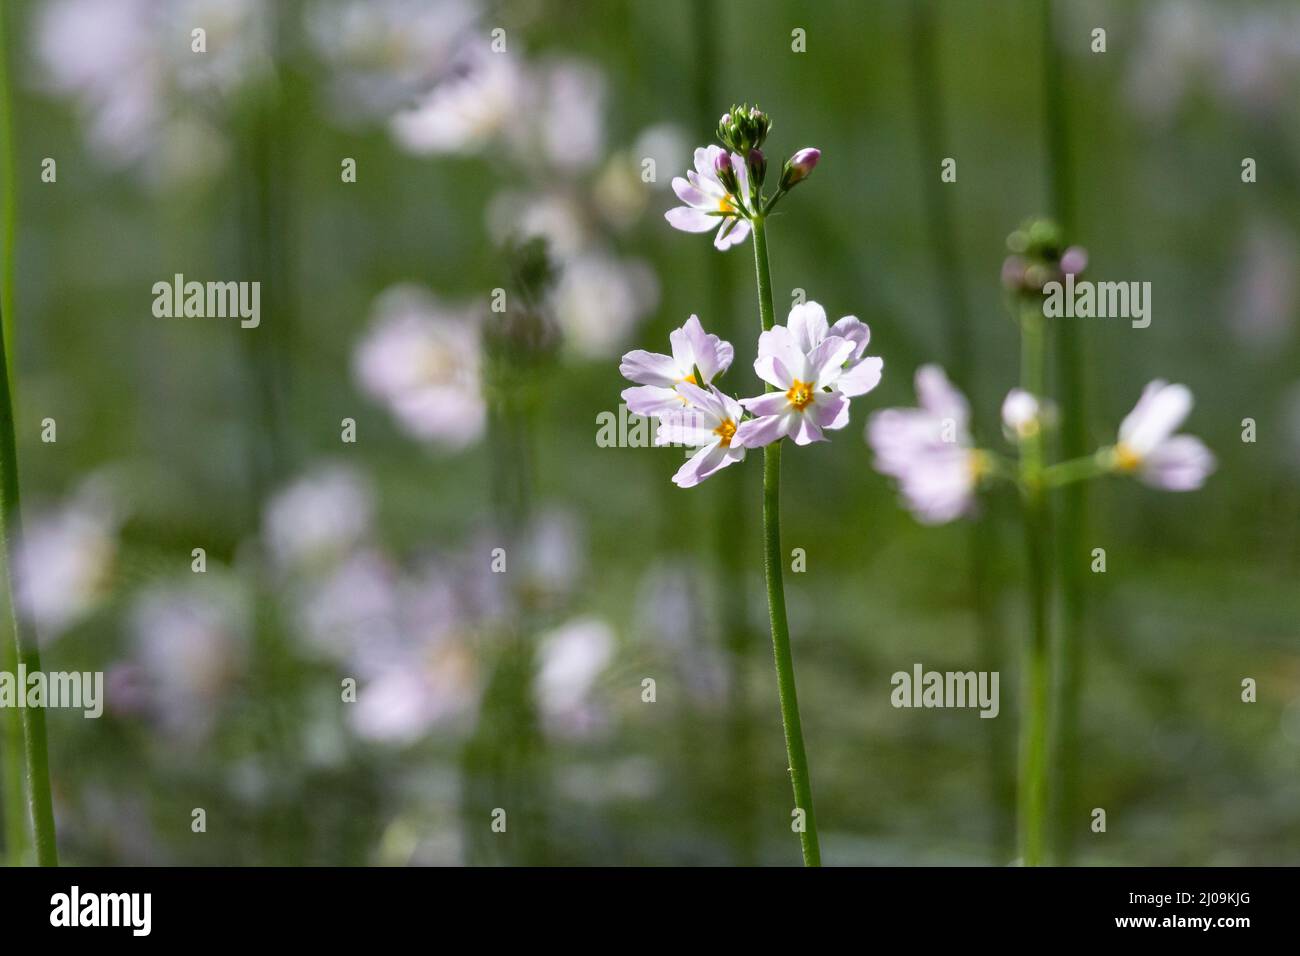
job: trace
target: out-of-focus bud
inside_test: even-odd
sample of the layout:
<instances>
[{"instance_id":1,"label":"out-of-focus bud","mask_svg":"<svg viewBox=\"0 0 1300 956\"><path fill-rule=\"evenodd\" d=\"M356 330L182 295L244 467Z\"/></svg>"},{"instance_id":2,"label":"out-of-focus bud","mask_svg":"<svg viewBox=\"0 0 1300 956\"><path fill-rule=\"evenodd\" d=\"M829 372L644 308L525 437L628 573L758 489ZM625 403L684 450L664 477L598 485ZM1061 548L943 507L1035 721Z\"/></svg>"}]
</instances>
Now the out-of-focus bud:
<instances>
[{"instance_id":1,"label":"out-of-focus bud","mask_svg":"<svg viewBox=\"0 0 1300 956\"><path fill-rule=\"evenodd\" d=\"M801 149L788 159L784 165L780 187L784 192L807 177L818 164L821 154L819 149L810 147Z\"/></svg>"},{"instance_id":2,"label":"out-of-focus bud","mask_svg":"<svg viewBox=\"0 0 1300 956\"><path fill-rule=\"evenodd\" d=\"M739 183L732 162L732 155L724 149L714 157L714 168L719 180L727 191L733 195L739 195Z\"/></svg>"},{"instance_id":3,"label":"out-of-focus bud","mask_svg":"<svg viewBox=\"0 0 1300 956\"><path fill-rule=\"evenodd\" d=\"M1029 219L1007 237L1007 247L1010 255L1004 262L1002 270L1002 282L1010 290L1025 295L1040 294L1047 283L1061 280L1067 275L1078 275L1086 268L1088 261L1087 251L1080 246L1065 247L1062 229L1052 220L1044 218Z\"/></svg>"},{"instance_id":4,"label":"out-of-focus bud","mask_svg":"<svg viewBox=\"0 0 1300 956\"><path fill-rule=\"evenodd\" d=\"M762 186L766 175L767 163L764 155L760 149L754 147L746 158L751 187L755 189Z\"/></svg>"},{"instance_id":5,"label":"out-of-focus bud","mask_svg":"<svg viewBox=\"0 0 1300 956\"><path fill-rule=\"evenodd\" d=\"M721 117L717 132L720 142L730 149L747 159L751 150L762 147L772 127L769 117L756 106L741 105L732 107L730 111Z\"/></svg>"},{"instance_id":6,"label":"out-of-focus bud","mask_svg":"<svg viewBox=\"0 0 1300 956\"><path fill-rule=\"evenodd\" d=\"M1079 275L1087 268L1088 260L1087 250L1080 246L1071 246L1061 255L1060 266L1061 273L1067 275Z\"/></svg>"},{"instance_id":7,"label":"out-of-focus bud","mask_svg":"<svg viewBox=\"0 0 1300 956\"><path fill-rule=\"evenodd\" d=\"M1025 260L1020 255L1011 255L1005 259L1002 268L1001 278L1005 287L1012 290L1019 290L1023 288L1025 278L1026 266Z\"/></svg>"}]
</instances>

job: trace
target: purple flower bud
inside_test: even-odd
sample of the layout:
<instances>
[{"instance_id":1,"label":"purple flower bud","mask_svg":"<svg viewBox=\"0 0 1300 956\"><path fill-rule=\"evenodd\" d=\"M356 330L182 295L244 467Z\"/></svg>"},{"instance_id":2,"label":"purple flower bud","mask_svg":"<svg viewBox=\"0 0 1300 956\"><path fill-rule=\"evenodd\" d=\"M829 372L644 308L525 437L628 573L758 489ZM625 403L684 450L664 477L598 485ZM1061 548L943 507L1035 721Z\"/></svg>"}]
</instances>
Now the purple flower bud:
<instances>
[{"instance_id":1,"label":"purple flower bud","mask_svg":"<svg viewBox=\"0 0 1300 956\"><path fill-rule=\"evenodd\" d=\"M713 165L720 183L730 194L735 195L739 193L739 181L733 165L732 154L725 150L720 150L715 156Z\"/></svg>"},{"instance_id":2,"label":"purple flower bud","mask_svg":"<svg viewBox=\"0 0 1300 956\"><path fill-rule=\"evenodd\" d=\"M792 156L790 162L792 167L801 171L800 179L806 177L816 166L820 159L821 153L818 148L802 148Z\"/></svg>"},{"instance_id":3,"label":"purple flower bud","mask_svg":"<svg viewBox=\"0 0 1300 956\"><path fill-rule=\"evenodd\" d=\"M1060 258L1060 268L1062 273L1068 275L1078 275L1086 269L1088 262L1088 255L1086 250L1079 246L1071 246L1066 249Z\"/></svg>"},{"instance_id":4,"label":"purple flower bud","mask_svg":"<svg viewBox=\"0 0 1300 956\"><path fill-rule=\"evenodd\" d=\"M819 162L821 153L819 149L810 147L801 149L794 154L786 163L783 172L781 184L782 190L787 190L807 177Z\"/></svg>"}]
</instances>

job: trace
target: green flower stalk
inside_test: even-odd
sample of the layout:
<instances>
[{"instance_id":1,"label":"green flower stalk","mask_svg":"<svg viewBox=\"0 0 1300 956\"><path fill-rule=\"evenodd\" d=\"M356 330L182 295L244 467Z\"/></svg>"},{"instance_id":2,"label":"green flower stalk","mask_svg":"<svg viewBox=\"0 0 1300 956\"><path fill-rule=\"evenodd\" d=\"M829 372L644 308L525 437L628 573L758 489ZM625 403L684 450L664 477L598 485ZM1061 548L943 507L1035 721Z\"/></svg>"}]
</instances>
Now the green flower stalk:
<instances>
[{"instance_id":1,"label":"green flower stalk","mask_svg":"<svg viewBox=\"0 0 1300 956\"><path fill-rule=\"evenodd\" d=\"M803 811L804 818L800 841L805 866L821 866L821 859L808 763L804 743L787 619L782 569L783 553L780 540L780 495L781 443L774 442L764 447L763 480L763 502L764 568L773 648L783 726L796 809ZM751 221L761 326L764 332L771 330L774 324L772 289L764 217L760 215ZM764 391L774 391L770 382Z\"/></svg>"},{"instance_id":2,"label":"green flower stalk","mask_svg":"<svg viewBox=\"0 0 1300 956\"><path fill-rule=\"evenodd\" d=\"M3 11L0 11L0 144L5 172L3 289L0 293L0 386L0 532L4 541L5 586L14 634L12 653L7 652L0 661L21 665L29 673L41 672L40 654L33 628L17 600L14 582L21 550L22 528L13 394L11 389L13 310L14 241L17 228L14 192L14 145L12 133L12 99L9 83L8 40ZM20 708L26 792L33 831L36 863L42 866L57 866L58 859L50 785L44 709L39 707ZM7 826L11 858L17 863L22 843L12 822ZM14 798L21 789L7 779L6 800ZM6 762L6 778L14 775L16 761Z\"/></svg>"},{"instance_id":3,"label":"green flower stalk","mask_svg":"<svg viewBox=\"0 0 1300 956\"><path fill-rule=\"evenodd\" d=\"M1115 444L1059 463L1049 463L1046 433L1060 417L1046 396L1047 322L1044 306L1045 292L1068 275L1076 275L1088 266L1084 249L1065 246L1060 228L1048 219L1031 220L1010 235L1002 275L1021 334L1021 386L1008 393L1001 409L1004 433L1019 455L1018 466L991 450L976 447L970 429L970 405L938 366L924 365L916 374L918 407L885 409L871 416L866 436L876 455L875 468L898 482L904 503L924 524L941 524L973 513L979 492L999 481L1017 485L1024 515L1029 624L1022 664L1021 740L1017 808L1022 863L1037 866L1048 860L1047 824L1052 760L1055 754L1052 683L1056 648L1050 633L1053 597L1048 492L1105 475L1132 475L1151 487L1175 492L1199 489L1215 466L1214 456L1196 437L1175 433L1192 409L1192 396L1187 387L1158 380L1149 383L1132 412L1120 424Z\"/></svg>"},{"instance_id":4,"label":"green flower stalk","mask_svg":"<svg viewBox=\"0 0 1300 956\"><path fill-rule=\"evenodd\" d=\"M738 399L721 391L714 383L729 367L735 354L732 344L706 332L697 315L671 333L672 355L636 350L625 354L619 371L638 386L622 392L630 412L658 419L656 445L681 445L698 449L672 478L679 487L691 488L724 468L744 460L749 449L763 448L763 522L765 578L779 700L795 804L791 829L799 834L804 865L819 866L822 860L798 699L783 585L780 507L780 473L783 438L799 446L829 440L826 433L848 426L851 399L875 389L883 374L883 360L865 353L871 331L854 316L845 316L831 326L821 305L810 300L793 306L784 326L775 322L766 229L768 213L794 186L808 178L820 159L819 149L802 148L783 163L779 185L770 196L763 191L769 162L762 149L773 124L758 107L738 106L722 116L717 133L726 148L717 145L696 149L694 169L671 183L683 205L666 212L667 221L682 232L715 233L714 247L726 251L752 236L760 317L760 332L754 370L765 383L764 394Z\"/></svg>"}]
</instances>

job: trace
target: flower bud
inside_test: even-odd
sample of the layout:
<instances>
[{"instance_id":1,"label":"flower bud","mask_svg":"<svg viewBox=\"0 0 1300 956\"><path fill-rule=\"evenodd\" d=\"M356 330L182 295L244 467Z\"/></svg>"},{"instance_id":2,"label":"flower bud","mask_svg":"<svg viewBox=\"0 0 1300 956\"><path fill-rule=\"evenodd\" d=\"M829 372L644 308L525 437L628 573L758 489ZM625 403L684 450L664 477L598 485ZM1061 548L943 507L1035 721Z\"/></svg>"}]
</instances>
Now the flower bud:
<instances>
[{"instance_id":1,"label":"flower bud","mask_svg":"<svg viewBox=\"0 0 1300 956\"><path fill-rule=\"evenodd\" d=\"M756 147L751 150L747 158L747 167L752 188L761 187L765 179L767 164L765 157L761 150Z\"/></svg>"},{"instance_id":2,"label":"flower bud","mask_svg":"<svg viewBox=\"0 0 1300 956\"><path fill-rule=\"evenodd\" d=\"M762 147L771 128L771 122L767 115L756 107L742 106L735 106L720 118L717 133L720 142L747 159L751 150Z\"/></svg>"},{"instance_id":3,"label":"flower bud","mask_svg":"<svg viewBox=\"0 0 1300 956\"><path fill-rule=\"evenodd\" d=\"M714 168L719 180L725 189L734 196L739 194L739 185L732 161L732 155L725 149L715 155L714 162Z\"/></svg>"},{"instance_id":4,"label":"flower bud","mask_svg":"<svg viewBox=\"0 0 1300 956\"><path fill-rule=\"evenodd\" d=\"M817 165L820 159L820 150L816 148L802 148L787 160L783 169L782 178L780 186L783 191L787 190L807 177Z\"/></svg>"}]
</instances>

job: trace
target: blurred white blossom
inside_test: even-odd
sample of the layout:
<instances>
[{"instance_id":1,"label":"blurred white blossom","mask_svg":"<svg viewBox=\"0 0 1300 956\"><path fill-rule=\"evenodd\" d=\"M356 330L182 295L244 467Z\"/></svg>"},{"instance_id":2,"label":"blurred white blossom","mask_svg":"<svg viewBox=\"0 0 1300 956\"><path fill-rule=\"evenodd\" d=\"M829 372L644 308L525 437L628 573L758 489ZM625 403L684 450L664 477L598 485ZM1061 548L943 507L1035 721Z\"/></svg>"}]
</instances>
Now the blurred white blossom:
<instances>
[{"instance_id":1,"label":"blurred white blossom","mask_svg":"<svg viewBox=\"0 0 1300 956\"><path fill-rule=\"evenodd\" d=\"M252 0L51 0L35 16L34 50L41 84L53 94L70 99L86 127L86 138L92 150L110 167L138 169L148 182L165 184L197 178L215 170L224 161L223 110L236 91L265 77L270 71L267 7ZM205 30L205 53L192 50L192 30Z\"/></svg>"},{"instance_id":2,"label":"blurred white blossom","mask_svg":"<svg viewBox=\"0 0 1300 956\"><path fill-rule=\"evenodd\" d=\"M454 57L477 23L480 12L478 4L470 0L317 0L303 8L306 36L329 71L327 80L332 108L343 121L386 118L427 92L452 69Z\"/></svg>"},{"instance_id":3,"label":"blurred white blossom","mask_svg":"<svg viewBox=\"0 0 1300 956\"><path fill-rule=\"evenodd\" d=\"M391 287L379 296L372 309L370 328L354 355L353 371L363 392L385 405L405 431L413 437L453 451L462 449L483 437L487 415L480 382L480 330L474 316L445 307L424 289L410 284Z\"/></svg>"},{"instance_id":4,"label":"blurred white blossom","mask_svg":"<svg viewBox=\"0 0 1300 956\"><path fill-rule=\"evenodd\" d=\"M65 505L30 516L18 545L15 585L19 606L35 624L40 641L52 642L92 611L104 595L117 550L116 539L119 517L103 488L91 478Z\"/></svg>"},{"instance_id":5,"label":"blurred white blossom","mask_svg":"<svg viewBox=\"0 0 1300 956\"><path fill-rule=\"evenodd\" d=\"M538 667L535 688L538 705L546 728L553 734L571 737L587 736L604 725L605 713L593 692L600 676L612 659L615 643L613 631L607 622L595 616L584 616L569 621L539 638Z\"/></svg>"},{"instance_id":6,"label":"blurred white blossom","mask_svg":"<svg viewBox=\"0 0 1300 956\"><path fill-rule=\"evenodd\" d=\"M370 533L374 507L373 493L366 479L355 468L340 464L327 464L314 469L274 496L265 508L263 530L271 557L279 567L288 568L309 564L329 563L348 553Z\"/></svg>"},{"instance_id":7,"label":"blurred white blossom","mask_svg":"<svg viewBox=\"0 0 1300 956\"><path fill-rule=\"evenodd\" d=\"M638 323L658 306L659 282L650 265L641 259L619 259L611 255L596 252L583 254L565 262L554 292L553 306L568 347L582 358L604 358L618 353Z\"/></svg>"},{"instance_id":8,"label":"blurred white blossom","mask_svg":"<svg viewBox=\"0 0 1300 956\"><path fill-rule=\"evenodd\" d=\"M135 599L130 615L136 659L142 670L152 709L165 730L185 742L205 738L217 721L221 703L244 670L251 624L251 599L241 583L210 568L207 573L184 585L162 585L147 589Z\"/></svg>"}]
</instances>

